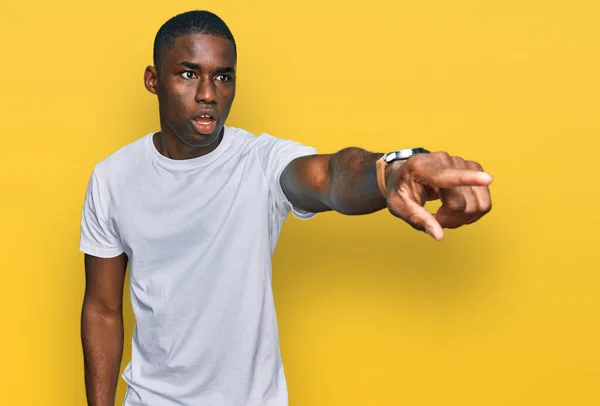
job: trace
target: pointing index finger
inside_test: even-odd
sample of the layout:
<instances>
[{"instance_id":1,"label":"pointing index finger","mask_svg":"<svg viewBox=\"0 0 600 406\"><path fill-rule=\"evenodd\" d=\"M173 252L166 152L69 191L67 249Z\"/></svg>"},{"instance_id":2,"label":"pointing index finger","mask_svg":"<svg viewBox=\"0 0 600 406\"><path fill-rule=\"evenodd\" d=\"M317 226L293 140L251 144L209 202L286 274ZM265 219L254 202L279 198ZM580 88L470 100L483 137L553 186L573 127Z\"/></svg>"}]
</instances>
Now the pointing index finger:
<instances>
[{"instance_id":1,"label":"pointing index finger","mask_svg":"<svg viewBox=\"0 0 600 406\"><path fill-rule=\"evenodd\" d=\"M432 186L436 186L442 188L450 188L462 186L488 186L492 181L492 176L485 172L471 169L449 168L444 168L431 173L422 175L420 180L424 183Z\"/></svg>"}]
</instances>

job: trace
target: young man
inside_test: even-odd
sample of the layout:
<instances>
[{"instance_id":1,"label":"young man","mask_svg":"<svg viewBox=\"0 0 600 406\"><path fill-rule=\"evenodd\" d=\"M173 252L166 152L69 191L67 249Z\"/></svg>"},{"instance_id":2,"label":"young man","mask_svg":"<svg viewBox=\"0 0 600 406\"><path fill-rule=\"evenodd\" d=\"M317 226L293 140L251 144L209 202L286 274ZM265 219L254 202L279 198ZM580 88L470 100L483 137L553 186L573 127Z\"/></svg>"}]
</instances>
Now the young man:
<instances>
[{"instance_id":1,"label":"young man","mask_svg":"<svg viewBox=\"0 0 600 406\"><path fill-rule=\"evenodd\" d=\"M286 381L279 350L278 331L271 287L271 258L284 220L291 213L303 220L330 209L346 215L366 214L384 209L439 241L445 228L454 228L474 222L491 209L488 185L492 179L478 164L440 153L413 148L383 155L351 147L332 154L318 154L313 148L265 134L258 136L225 125L235 95L236 45L230 30L219 17L203 10L177 15L162 26L154 39L154 65L145 69L145 87L159 98L160 129L124 147L94 166L83 207L80 248L85 254L86 287L82 313L82 340L85 362L85 381L89 405L106 406L114 404L123 344L122 295L127 263L130 267L131 298L136 320L132 346L132 358L122 376L128 385L124 405L167 406L284 406L288 404ZM425 201L441 198L443 205L433 216L423 208Z\"/></svg>"}]
</instances>

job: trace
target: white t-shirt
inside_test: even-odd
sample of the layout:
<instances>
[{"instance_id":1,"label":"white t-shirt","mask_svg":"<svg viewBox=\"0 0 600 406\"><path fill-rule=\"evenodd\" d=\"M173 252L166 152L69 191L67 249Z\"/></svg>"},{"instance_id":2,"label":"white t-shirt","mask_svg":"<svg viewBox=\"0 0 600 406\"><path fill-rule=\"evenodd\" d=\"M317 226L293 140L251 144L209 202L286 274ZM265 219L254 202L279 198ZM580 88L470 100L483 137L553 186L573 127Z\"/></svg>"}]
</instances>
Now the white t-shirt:
<instances>
[{"instance_id":1,"label":"white t-shirt","mask_svg":"<svg viewBox=\"0 0 600 406\"><path fill-rule=\"evenodd\" d=\"M271 287L271 259L284 221L290 212L304 220L315 215L295 209L285 196L278 180L287 163L298 157L317 153L314 148L264 134L257 136L241 129L225 127L224 137L218 147L207 155L187 160L171 160L157 151L149 134L122 148L96 165L91 176L83 205L80 250L97 257L113 257L125 252L130 260L130 293L136 321L132 339L132 358L122 376L129 386L123 405L166 406L286 406L288 402L287 386L279 348L278 326Z\"/></svg>"}]
</instances>

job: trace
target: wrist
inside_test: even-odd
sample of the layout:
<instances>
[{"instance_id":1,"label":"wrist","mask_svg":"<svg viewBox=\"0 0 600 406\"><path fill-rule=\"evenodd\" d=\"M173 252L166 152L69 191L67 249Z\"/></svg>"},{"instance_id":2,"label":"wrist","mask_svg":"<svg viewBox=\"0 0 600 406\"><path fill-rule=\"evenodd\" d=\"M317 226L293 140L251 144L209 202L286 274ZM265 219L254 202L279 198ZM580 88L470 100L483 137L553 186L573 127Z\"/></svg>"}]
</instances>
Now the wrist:
<instances>
[{"instance_id":1,"label":"wrist","mask_svg":"<svg viewBox=\"0 0 600 406\"><path fill-rule=\"evenodd\" d=\"M388 186L390 181L394 176L402 167L405 164L405 160L398 160L387 163L381 159L377 161L377 182L379 190L382 196L387 200L387 194Z\"/></svg>"},{"instance_id":2,"label":"wrist","mask_svg":"<svg viewBox=\"0 0 600 406\"><path fill-rule=\"evenodd\" d=\"M377 179L378 188L383 196L387 199L387 186L393 174L399 172L402 167L412 156L416 154L429 153L429 151L423 148L412 148L408 149L399 150L384 154L380 159L376 161Z\"/></svg>"},{"instance_id":3,"label":"wrist","mask_svg":"<svg viewBox=\"0 0 600 406\"><path fill-rule=\"evenodd\" d=\"M406 162L406 160L398 160L392 162L386 166L385 173L385 180L386 186L389 185L389 181L393 174L397 172Z\"/></svg>"}]
</instances>

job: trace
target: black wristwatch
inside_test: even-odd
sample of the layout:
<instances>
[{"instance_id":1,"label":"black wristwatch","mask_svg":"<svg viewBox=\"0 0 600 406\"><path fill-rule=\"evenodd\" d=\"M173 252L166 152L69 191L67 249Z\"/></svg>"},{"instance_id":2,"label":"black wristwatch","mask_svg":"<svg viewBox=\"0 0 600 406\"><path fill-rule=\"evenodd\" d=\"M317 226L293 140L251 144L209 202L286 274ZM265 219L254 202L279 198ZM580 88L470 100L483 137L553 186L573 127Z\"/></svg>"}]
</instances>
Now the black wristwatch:
<instances>
[{"instance_id":1,"label":"black wristwatch","mask_svg":"<svg viewBox=\"0 0 600 406\"><path fill-rule=\"evenodd\" d=\"M423 153L427 153L431 152L423 148L408 148L410 149L405 149L389 152L383 155L380 159L385 161L388 164L394 161L399 160L405 160L409 158L414 155Z\"/></svg>"},{"instance_id":2,"label":"black wristwatch","mask_svg":"<svg viewBox=\"0 0 600 406\"><path fill-rule=\"evenodd\" d=\"M404 161L417 154L427 153L431 152L423 148L408 148L410 149L405 149L389 152L383 155L376 163L377 179L378 187L383 196L387 198L387 189L385 179L385 170L388 165L393 162L399 160Z\"/></svg>"}]
</instances>

